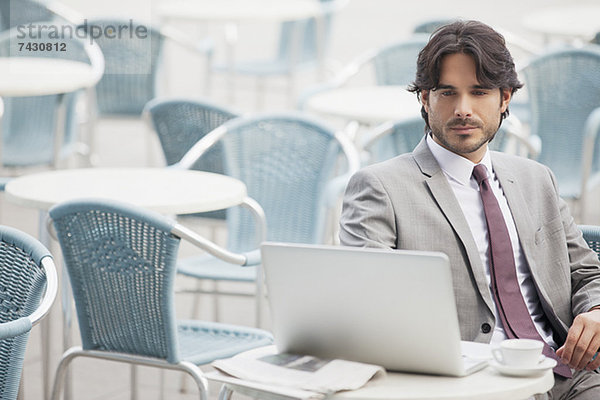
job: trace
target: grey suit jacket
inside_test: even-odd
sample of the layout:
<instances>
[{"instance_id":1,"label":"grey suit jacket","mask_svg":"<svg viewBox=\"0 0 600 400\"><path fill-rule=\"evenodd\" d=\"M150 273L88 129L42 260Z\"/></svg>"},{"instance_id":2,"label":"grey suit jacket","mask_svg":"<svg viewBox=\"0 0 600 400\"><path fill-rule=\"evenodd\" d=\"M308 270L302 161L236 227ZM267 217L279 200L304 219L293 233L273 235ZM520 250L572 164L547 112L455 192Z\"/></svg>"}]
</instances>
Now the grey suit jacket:
<instances>
[{"instance_id":1,"label":"grey suit jacket","mask_svg":"<svg viewBox=\"0 0 600 400\"><path fill-rule=\"evenodd\" d=\"M440 251L448 255L451 265L462 339L483 342L490 342L494 325L493 302L485 277L485 271L470 229L450 185L423 139L413 152L362 169L352 177L346 190L340 224L340 239L342 244L349 246ZM493 151L491 157L494 170L504 192L514 219L521 244L545 313L558 343L563 343L574 316L600 304L600 267L596 253L589 249L568 210L566 203L559 197L554 177L548 168L534 161Z\"/></svg>"}]
</instances>

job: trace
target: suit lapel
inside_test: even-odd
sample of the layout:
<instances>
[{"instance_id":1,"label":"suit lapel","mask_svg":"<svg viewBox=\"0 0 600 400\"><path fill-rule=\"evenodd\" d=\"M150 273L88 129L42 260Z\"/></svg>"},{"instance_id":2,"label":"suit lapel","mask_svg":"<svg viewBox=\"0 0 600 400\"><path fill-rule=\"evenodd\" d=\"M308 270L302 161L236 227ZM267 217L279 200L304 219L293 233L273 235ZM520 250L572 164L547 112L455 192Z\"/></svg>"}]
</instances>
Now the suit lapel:
<instances>
[{"instance_id":1,"label":"suit lapel","mask_svg":"<svg viewBox=\"0 0 600 400\"><path fill-rule=\"evenodd\" d=\"M426 143L424 137L413 152L413 156L421 171L425 177L425 181L433 197L443 213L460 239L463 245L470 262L469 266L476 282L479 291L481 295L491 312L493 312L493 303L488 286L484 268L476 245L470 229L454 193L442 171Z\"/></svg>"}]
</instances>

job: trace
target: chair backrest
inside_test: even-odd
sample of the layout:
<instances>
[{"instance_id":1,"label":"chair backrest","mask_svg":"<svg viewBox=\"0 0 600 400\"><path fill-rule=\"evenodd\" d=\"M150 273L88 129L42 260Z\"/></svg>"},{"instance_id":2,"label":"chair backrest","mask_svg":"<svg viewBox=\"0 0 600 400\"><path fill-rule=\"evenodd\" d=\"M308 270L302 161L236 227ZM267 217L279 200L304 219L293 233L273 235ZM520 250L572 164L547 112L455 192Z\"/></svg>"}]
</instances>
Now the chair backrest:
<instances>
[{"instance_id":1,"label":"chair backrest","mask_svg":"<svg viewBox=\"0 0 600 400\"><path fill-rule=\"evenodd\" d=\"M416 35L411 38L394 43L379 49L373 60L375 71L377 84L382 85L407 85L414 81L415 77L418 54L427 43L428 39L428 35Z\"/></svg>"},{"instance_id":2,"label":"chair backrest","mask_svg":"<svg viewBox=\"0 0 600 400\"><path fill-rule=\"evenodd\" d=\"M51 256L47 249L32 237L11 227L0 226L0 398L8 400L16 399L18 391L28 337L31 327L38 322L48 311L56 295L57 283L56 273ZM47 295L42 298L45 290Z\"/></svg>"},{"instance_id":3,"label":"chair backrest","mask_svg":"<svg viewBox=\"0 0 600 400\"><path fill-rule=\"evenodd\" d=\"M160 358L174 363L179 361L173 296L175 273L175 265L180 239L171 233L174 222L158 214L123 204L102 200L82 200L60 204L52 208L50 212L61 248L73 291L82 341L83 349L125 353Z\"/></svg>"},{"instance_id":4,"label":"chair backrest","mask_svg":"<svg viewBox=\"0 0 600 400\"><path fill-rule=\"evenodd\" d=\"M582 181L581 163L584 125L592 110L600 106L600 65L600 46L590 46L586 48L571 48L555 49L535 59L522 70L529 96L531 111L531 134L541 137L542 147L538 160L551 168L557 178L561 195L569 197L579 197Z\"/></svg>"},{"instance_id":5,"label":"chair backrest","mask_svg":"<svg viewBox=\"0 0 600 400\"><path fill-rule=\"evenodd\" d=\"M342 133L336 133L320 123L301 114L291 113L237 118L228 122L202 139L191 152L205 144L221 143L223 147L225 173L242 181L247 185L248 195L259 203L265 211L267 225L267 240L303 243L321 243L324 239L329 196L328 186L333 178L357 167L358 158L348 138ZM246 210L237 207L227 210L228 246L231 250L239 252L257 247L254 220ZM187 163L186 156L182 162ZM193 155L190 162L196 159Z\"/></svg>"},{"instance_id":6,"label":"chair backrest","mask_svg":"<svg viewBox=\"0 0 600 400\"><path fill-rule=\"evenodd\" d=\"M180 99L163 99L157 98L149 102L144 109L144 114L158 136L167 165L171 165L177 163L195 143L207 134L230 119L237 117L235 113L225 108L204 100ZM193 165L191 169L224 174L223 159L221 144L217 143L209 149L207 153ZM202 217L222 220L226 218L226 210L217 210L197 215Z\"/></svg>"},{"instance_id":7,"label":"chair backrest","mask_svg":"<svg viewBox=\"0 0 600 400\"><path fill-rule=\"evenodd\" d=\"M179 161L194 144L208 133L229 120L238 116L234 112L205 100L183 99L154 99L145 106L144 111L153 129L158 136L167 165L171 165ZM195 169L218 173L223 173L221 148L218 143L193 167Z\"/></svg>"},{"instance_id":8,"label":"chair backrest","mask_svg":"<svg viewBox=\"0 0 600 400\"><path fill-rule=\"evenodd\" d=\"M600 226L586 225L579 225L579 227L582 232L584 240L586 241L589 247L597 253L600 259Z\"/></svg>"},{"instance_id":9,"label":"chair backrest","mask_svg":"<svg viewBox=\"0 0 600 400\"><path fill-rule=\"evenodd\" d=\"M2 120L2 165L10 167L20 167L36 165L56 164L54 146L54 137L58 107L63 95L46 95L27 97L4 97L5 107L5 114ZM0 34L0 56L11 57L55 58L82 62L91 65L96 74L101 75L104 67L104 60L98 47L88 39L77 37L74 26L67 24L56 24L56 30L44 29L37 31L35 27L48 26L46 22L36 21L31 23L34 27L31 35L27 33L23 34L17 27ZM66 94L63 101L66 108L66 116L62 156L66 156L74 151L77 129L75 107L80 92ZM24 45L29 46L27 50L22 49Z\"/></svg>"},{"instance_id":10,"label":"chair backrest","mask_svg":"<svg viewBox=\"0 0 600 400\"><path fill-rule=\"evenodd\" d=\"M157 28L136 21L120 19L98 19L87 21L79 27L92 35L104 54L106 65L104 75L96 87L97 104L100 114L141 115L144 105L156 96L156 87L157 73L160 66L164 37ZM110 33L98 34L92 34L100 31Z\"/></svg>"},{"instance_id":11,"label":"chair backrest","mask_svg":"<svg viewBox=\"0 0 600 400\"><path fill-rule=\"evenodd\" d=\"M295 34L299 34L301 38L301 48L299 52L298 63L307 63L317 61L318 55L316 24L315 19L300 20L302 21L286 22L281 23L278 51L278 59L284 61L290 61L292 47ZM323 54L327 54L331 39L331 33L334 14L347 3L347 0L318 0L322 3L323 19L323 34L322 41L319 45L323 46ZM294 32L295 29L299 29L299 32Z\"/></svg>"}]
</instances>

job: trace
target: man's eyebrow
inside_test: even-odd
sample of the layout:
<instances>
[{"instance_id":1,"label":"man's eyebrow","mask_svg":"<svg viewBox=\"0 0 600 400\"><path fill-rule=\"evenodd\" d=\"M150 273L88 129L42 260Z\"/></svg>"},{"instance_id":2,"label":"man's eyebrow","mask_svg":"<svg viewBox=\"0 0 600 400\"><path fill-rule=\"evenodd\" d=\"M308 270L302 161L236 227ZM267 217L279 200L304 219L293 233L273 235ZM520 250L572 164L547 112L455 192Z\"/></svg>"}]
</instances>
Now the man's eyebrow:
<instances>
[{"instance_id":1,"label":"man's eyebrow","mask_svg":"<svg viewBox=\"0 0 600 400\"><path fill-rule=\"evenodd\" d=\"M449 90L454 90L457 88L451 85L445 84L441 84L434 88L433 91L442 90L446 90L451 89Z\"/></svg>"},{"instance_id":2,"label":"man's eyebrow","mask_svg":"<svg viewBox=\"0 0 600 400\"><path fill-rule=\"evenodd\" d=\"M456 90L456 87L452 85L446 84L441 84L437 86L437 87L433 89L433 91L442 90ZM470 89L476 89L489 90L494 88L484 86L482 85L474 85L470 87L472 88Z\"/></svg>"}]
</instances>

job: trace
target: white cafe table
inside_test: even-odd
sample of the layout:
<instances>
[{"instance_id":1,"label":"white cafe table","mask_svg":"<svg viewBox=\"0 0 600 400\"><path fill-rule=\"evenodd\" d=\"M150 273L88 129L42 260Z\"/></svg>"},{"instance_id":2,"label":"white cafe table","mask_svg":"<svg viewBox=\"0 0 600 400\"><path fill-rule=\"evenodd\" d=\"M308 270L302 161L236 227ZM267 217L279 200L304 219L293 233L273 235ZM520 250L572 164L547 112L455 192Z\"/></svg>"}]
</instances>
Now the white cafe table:
<instances>
[{"instance_id":1,"label":"white cafe table","mask_svg":"<svg viewBox=\"0 0 600 400\"><path fill-rule=\"evenodd\" d=\"M67 93L92 86L102 77L88 64L81 62L63 59L34 57L0 57L0 96L14 97L29 96L37 96Z\"/></svg>"},{"instance_id":2,"label":"white cafe table","mask_svg":"<svg viewBox=\"0 0 600 400\"><path fill-rule=\"evenodd\" d=\"M232 103L234 99L234 85L233 80L235 61L235 48L238 38L238 28L241 23L278 23L286 21L296 21L309 18L316 18L317 38L323 38L323 28L321 8L318 1L304 0L175 0L161 3L157 8L158 13L166 22L179 21L224 24L225 30L225 38L227 46L227 63L229 71L229 99ZM297 30L292 53L292 58L297 57L299 53L302 39ZM319 57L319 66L323 65L323 50L320 45L318 49ZM317 43L321 43L320 39Z\"/></svg>"},{"instance_id":3,"label":"white cafe table","mask_svg":"<svg viewBox=\"0 0 600 400\"><path fill-rule=\"evenodd\" d=\"M328 400L483 400L523 400L540 393L545 393L554 386L554 377L551 369L540 375L529 377L511 377L502 375L489 366L484 369L469 376L459 378L405 373L389 372L384 377L377 377L358 390L339 392L327 397ZM238 383L225 383L225 389L221 393L220 399L227 399L232 390L252 397L273 400L283 400L287 397L252 389L244 385L243 380ZM220 382L218 371L207 374L208 379Z\"/></svg>"},{"instance_id":4,"label":"white cafe table","mask_svg":"<svg viewBox=\"0 0 600 400\"><path fill-rule=\"evenodd\" d=\"M551 37L558 37L571 40L590 40L596 33L600 32L600 4L571 4L562 6L546 7L528 15L521 20L524 27L531 31L542 34L547 43Z\"/></svg>"},{"instance_id":5,"label":"white cafe table","mask_svg":"<svg viewBox=\"0 0 600 400\"><path fill-rule=\"evenodd\" d=\"M20 206L36 209L40 211L39 234L40 240L46 244L50 242L46 228L47 211L54 205L64 201L81 198L102 198L125 202L166 214L182 214L208 211L249 204L245 184L233 178L213 173L165 168L90 168L82 169L55 170L21 176L10 181L5 188L5 200ZM50 334L45 334L44 339L43 363L44 367L44 393L49 394L49 362ZM66 349L69 345L68 316L64 320L63 345ZM69 289L67 279L62 279L63 300ZM43 329L50 333L50 318L45 318L46 324ZM64 305L68 313L71 306Z\"/></svg>"},{"instance_id":6,"label":"white cafe table","mask_svg":"<svg viewBox=\"0 0 600 400\"><path fill-rule=\"evenodd\" d=\"M54 205L64 201L79 198L104 198L126 202L165 214L183 214L209 211L226 208L241 204L246 197L246 187L242 182L233 178L213 173L165 168L89 168L81 169L55 170L17 177L6 185L6 199L14 204L46 211Z\"/></svg>"},{"instance_id":7,"label":"white cafe table","mask_svg":"<svg viewBox=\"0 0 600 400\"><path fill-rule=\"evenodd\" d=\"M405 87L399 86L372 86L341 87L317 93L309 98L306 103L307 110L326 116L335 117L350 121L356 121L361 124L371 126L388 121L420 116L421 106L415 94L407 91Z\"/></svg>"}]
</instances>

